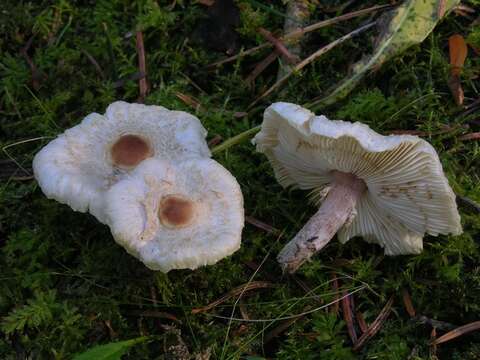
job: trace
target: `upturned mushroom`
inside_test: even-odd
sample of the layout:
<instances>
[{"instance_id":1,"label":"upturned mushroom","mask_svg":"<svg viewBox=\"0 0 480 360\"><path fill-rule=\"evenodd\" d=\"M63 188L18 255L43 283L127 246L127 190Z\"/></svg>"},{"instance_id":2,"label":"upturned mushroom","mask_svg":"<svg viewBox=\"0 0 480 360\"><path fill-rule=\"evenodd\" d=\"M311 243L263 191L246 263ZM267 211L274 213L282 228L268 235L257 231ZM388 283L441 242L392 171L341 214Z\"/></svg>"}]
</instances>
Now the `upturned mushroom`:
<instances>
[{"instance_id":1,"label":"upturned mushroom","mask_svg":"<svg viewBox=\"0 0 480 360\"><path fill-rule=\"evenodd\" d=\"M243 198L239 185L233 176L218 163L210 159L190 159L175 164L155 159L147 159L123 180L114 185L106 194L106 217L115 240L131 254L139 259L150 269L166 272L172 269L188 268L193 269L203 265L212 264L238 250L241 240L241 234L244 224Z\"/></svg>"},{"instance_id":2,"label":"upturned mushroom","mask_svg":"<svg viewBox=\"0 0 480 360\"><path fill-rule=\"evenodd\" d=\"M42 190L47 197L69 205L74 210L84 212L89 211L100 221L105 223L103 198L102 194L144 160L151 157L165 158L171 161L192 158L207 158L211 154L205 141L206 131L196 117L181 111L171 111L159 106L148 106L117 101L111 104L104 115L93 113L87 116L81 123L66 131L48 144L36 155L33 161L34 174Z\"/></svg>"},{"instance_id":3,"label":"upturned mushroom","mask_svg":"<svg viewBox=\"0 0 480 360\"><path fill-rule=\"evenodd\" d=\"M316 202L321 204L320 208L298 233L283 249L278 256L278 260L285 271L294 272L308 259L327 244L337 232L338 239L343 243L355 236L361 236L365 241L379 244L387 255L414 254L422 251L424 234L460 234L462 230L453 192L446 179L436 151L429 143L416 136L382 136L363 124L329 120L324 116L316 116L308 110L294 104L280 102L272 105L266 109L261 130L254 139L258 151L264 153L270 162L281 186L312 190L311 195Z\"/></svg>"}]
</instances>

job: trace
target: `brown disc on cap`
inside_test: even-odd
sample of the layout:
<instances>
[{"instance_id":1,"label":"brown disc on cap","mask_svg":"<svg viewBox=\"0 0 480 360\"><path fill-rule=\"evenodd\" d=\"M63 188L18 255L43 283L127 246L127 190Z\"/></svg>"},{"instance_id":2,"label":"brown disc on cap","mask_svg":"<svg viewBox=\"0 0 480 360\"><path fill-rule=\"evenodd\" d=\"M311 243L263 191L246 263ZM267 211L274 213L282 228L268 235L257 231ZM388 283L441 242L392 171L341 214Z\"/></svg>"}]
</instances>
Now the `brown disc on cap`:
<instances>
[{"instance_id":1,"label":"brown disc on cap","mask_svg":"<svg viewBox=\"0 0 480 360\"><path fill-rule=\"evenodd\" d=\"M114 165L127 168L136 166L143 160L152 156L153 152L148 141L137 135L128 134L122 136L115 142L111 148L111 155Z\"/></svg>"},{"instance_id":2,"label":"brown disc on cap","mask_svg":"<svg viewBox=\"0 0 480 360\"><path fill-rule=\"evenodd\" d=\"M168 227L174 228L178 228L186 226L190 224L194 217L194 203L188 199L180 195L168 195L163 197L160 203L158 212L158 216L162 224Z\"/></svg>"}]
</instances>

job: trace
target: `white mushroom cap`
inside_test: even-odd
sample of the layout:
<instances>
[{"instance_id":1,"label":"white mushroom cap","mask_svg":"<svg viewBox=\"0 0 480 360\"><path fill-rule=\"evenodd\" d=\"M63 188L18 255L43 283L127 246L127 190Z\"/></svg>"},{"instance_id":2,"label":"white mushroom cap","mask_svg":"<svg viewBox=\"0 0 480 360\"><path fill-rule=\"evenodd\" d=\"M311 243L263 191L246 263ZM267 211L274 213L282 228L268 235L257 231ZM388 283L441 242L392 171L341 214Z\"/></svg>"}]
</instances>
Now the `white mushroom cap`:
<instances>
[{"instance_id":1,"label":"white mushroom cap","mask_svg":"<svg viewBox=\"0 0 480 360\"><path fill-rule=\"evenodd\" d=\"M198 159L188 160L175 164L155 159L148 159L138 166L129 176L112 187L106 195L106 213L113 236L128 252L139 259L150 269L166 272L172 269L188 268L193 269L203 265L212 264L240 249L241 233L244 223L243 197L239 186L234 177L223 167L211 159Z\"/></svg>"},{"instance_id":2,"label":"white mushroom cap","mask_svg":"<svg viewBox=\"0 0 480 360\"><path fill-rule=\"evenodd\" d=\"M46 196L68 205L75 210L83 212L89 211L100 221L104 223L102 194L114 183L146 158L154 156L174 161L181 159L210 157L210 152L205 141L206 131L197 118L185 112L168 110L159 106L148 106L117 101L111 104L104 115L93 113L89 115L78 125L66 131L48 144L33 159L33 168L36 179Z\"/></svg>"},{"instance_id":3,"label":"white mushroom cap","mask_svg":"<svg viewBox=\"0 0 480 360\"><path fill-rule=\"evenodd\" d=\"M416 136L382 136L363 124L329 120L324 116L316 116L308 110L294 104L279 102L266 109L261 130L254 139L258 150L266 155L273 167L277 180L285 187L292 186L304 189L313 189L313 195L318 196L323 191L328 191L328 185L332 180L332 170L354 174L365 182L367 189L358 202L354 219L342 227L338 234L339 240L344 243L354 236L361 236L367 241L377 243L383 247L387 255L418 253L423 249L422 239L425 233L433 235L444 234L460 234L462 230L453 192L448 184L436 151L429 143Z\"/></svg>"}]
</instances>

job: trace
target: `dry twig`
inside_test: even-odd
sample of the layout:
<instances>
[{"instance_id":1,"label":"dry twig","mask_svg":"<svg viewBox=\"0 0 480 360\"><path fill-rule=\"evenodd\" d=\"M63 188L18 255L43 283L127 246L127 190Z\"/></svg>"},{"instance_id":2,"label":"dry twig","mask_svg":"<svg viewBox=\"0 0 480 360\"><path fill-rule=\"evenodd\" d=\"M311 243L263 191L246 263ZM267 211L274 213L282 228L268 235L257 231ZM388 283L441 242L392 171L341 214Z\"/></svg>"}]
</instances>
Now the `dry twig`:
<instances>
[{"instance_id":1,"label":"dry twig","mask_svg":"<svg viewBox=\"0 0 480 360\"><path fill-rule=\"evenodd\" d=\"M435 340L431 343L437 345L446 342L473 331L480 329L480 321L476 321L459 327L435 339Z\"/></svg>"},{"instance_id":2,"label":"dry twig","mask_svg":"<svg viewBox=\"0 0 480 360\"><path fill-rule=\"evenodd\" d=\"M301 70L306 66L324 54L340 44L350 39L356 35L370 28L375 25L374 21L351 32L332 42L321 48L311 55L293 67L293 70L281 78L265 92L249 105L248 109L250 109L255 105L261 100L269 95L285 83L285 82L292 74Z\"/></svg>"},{"instance_id":3,"label":"dry twig","mask_svg":"<svg viewBox=\"0 0 480 360\"><path fill-rule=\"evenodd\" d=\"M254 281L241 285L231 290L227 293L218 299L207 305L203 307L191 309L191 314L196 314L208 311L217 306L223 303L231 298L243 293L257 289L270 288L275 287L271 282L261 281Z\"/></svg>"},{"instance_id":4,"label":"dry twig","mask_svg":"<svg viewBox=\"0 0 480 360\"><path fill-rule=\"evenodd\" d=\"M405 308L410 317L413 318L415 317L416 313L412 303L411 298L407 290L405 288L402 292L402 297Z\"/></svg>"},{"instance_id":5,"label":"dry twig","mask_svg":"<svg viewBox=\"0 0 480 360\"><path fill-rule=\"evenodd\" d=\"M247 77L244 81L250 86L254 85L253 84L255 79L272 63L278 58L279 54L280 53L276 50L272 52L265 58L261 61L257 63L253 70Z\"/></svg>"},{"instance_id":6,"label":"dry twig","mask_svg":"<svg viewBox=\"0 0 480 360\"><path fill-rule=\"evenodd\" d=\"M136 45L138 56L139 71L146 75L139 80L139 89L140 93L138 101L143 103L148 92L148 85L146 77L147 75L145 55L145 51L143 37L143 33L140 31L136 31Z\"/></svg>"},{"instance_id":7,"label":"dry twig","mask_svg":"<svg viewBox=\"0 0 480 360\"><path fill-rule=\"evenodd\" d=\"M105 77L105 75L101 67L92 55L84 49L81 49L81 51L87 58L90 62L95 68L98 73L101 77L103 80Z\"/></svg>"},{"instance_id":8,"label":"dry twig","mask_svg":"<svg viewBox=\"0 0 480 360\"><path fill-rule=\"evenodd\" d=\"M356 319L360 329L363 335L363 333L364 333L368 330L368 326L364 318L363 314L359 311L357 311L356 314Z\"/></svg>"},{"instance_id":9,"label":"dry twig","mask_svg":"<svg viewBox=\"0 0 480 360\"><path fill-rule=\"evenodd\" d=\"M393 297L391 297L386 304L377 317L373 322L368 328L366 332L362 334L355 344L354 342L353 351L357 351L371 338L378 332L385 321L388 317L390 313L393 302Z\"/></svg>"},{"instance_id":10,"label":"dry twig","mask_svg":"<svg viewBox=\"0 0 480 360\"><path fill-rule=\"evenodd\" d=\"M392 7L389 5L380 5L352 12L330 19L325 20L300 29L287 34L278 39L286 43L293 41L309 32L344 21L360 16L375 12L381 10ZM248 55L252 54L262 49L267 48L273 45L269 42L263 44L247 50L242 51L235 55L208 65L206 67L214 67L230 62L234 61L239 58Z\"/></svg>"},{"instance_id":11,"label":"dry twig","mask_svg":"<svg viewBox=\"0 0 480 360\"><path fill-rule=\"evenodd\" d=\"M251 216L245 216L245 221L250 224L256 227L269 233L278 235L281 231L277 229L272 226L265 223Z\"/></svg>"},{"instance_id":12,"label":"dry twig","mask_svg":"<svg viewBox=\"0 0 480 360\"><path fill-rule=\"evenodd\" d=\"M287 48L282 42L282 41L276 38L272 33L267 30L263 28L259 28L258 30L261 35L267 40L272 43L278 53L280 53L282 56L288 63L293 64L297 63L300 60L299 57L292 54L290 52Z\"/></svg>"},{"instance_id":13,"label":"dry twig","mask_svg":"<svg viewBox=\"0 0 480 360\"><path fill-rule=\"evenodd\" d=\"M348 333L353 343L355 344L357 340L357 336L354 325L353 320L351 301L350 302L351 295L348 295L346 291L343 292L343 297L341 302L342 304L342 309L344 320L347 326Z\"/></svg>"},{"instance_id":14,"label":"dry twig","mask_svg":"<svg viewBox=\"0 0 480 360\"><path fill-rule=\"evenodd\" d=\"M338 315L339 309L339 285L338 280L335 273L332 273L332 287L335 293L335 301L331 308L331 312L335 314L336 315Z\"/></svg>"}]
</instances>

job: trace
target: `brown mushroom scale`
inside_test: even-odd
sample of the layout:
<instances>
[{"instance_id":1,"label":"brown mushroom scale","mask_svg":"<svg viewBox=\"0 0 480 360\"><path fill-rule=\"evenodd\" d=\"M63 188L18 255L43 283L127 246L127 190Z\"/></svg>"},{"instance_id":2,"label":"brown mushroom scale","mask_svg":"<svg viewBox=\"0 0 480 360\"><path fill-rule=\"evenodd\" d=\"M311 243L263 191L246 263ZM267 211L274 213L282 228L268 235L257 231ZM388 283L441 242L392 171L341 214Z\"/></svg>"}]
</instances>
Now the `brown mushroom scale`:
<instances>
[{"instance_id":1,"label":"brown mushroom scale","mask_svg":"<svg viewBox=\"0 0 480 360\"><path fill-rule=\"evenodd\" d=\"M130 168L135 166L147 158L153 156L153 152L150 145L147 140L137 135L129 134L121 136L111 147L111 155L114 165L125 168Z\"/></svg>"},{"instance_id":2,"label":"brown mushroom scale","mask_svg":"<svg viewBox=\"0 0 480 360\"><path fill-rule=\"evenodd\" d=\"M294 272L316 252L325 246L354 213L355 208L358 201L367 189L365 182L352 174L334 170L331 172L333 180L330 185L330 189L319 210L312 217L292 240L284 247L278 256L278 260L282 264L283 268L289 272Z\"/></svg>"},{"instance_id":3,"label":"brown mushroom scale","mask_svg":"<svg viewBox=\"0 0 480 360\"><path fill-rule=\"evenodd\" d=\"M162 224L168 227L173 228L179 228L187 226L190 224L194 217L195 208L194 203L190 200L180 195L167 195L161 199L158 212L158 217Z\"/></svg>"}]
</instances>

